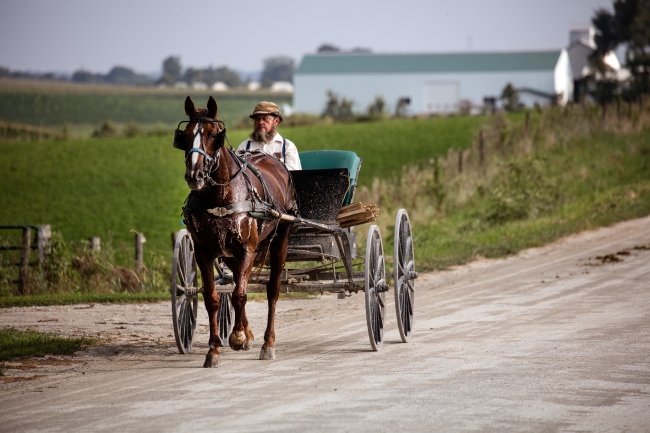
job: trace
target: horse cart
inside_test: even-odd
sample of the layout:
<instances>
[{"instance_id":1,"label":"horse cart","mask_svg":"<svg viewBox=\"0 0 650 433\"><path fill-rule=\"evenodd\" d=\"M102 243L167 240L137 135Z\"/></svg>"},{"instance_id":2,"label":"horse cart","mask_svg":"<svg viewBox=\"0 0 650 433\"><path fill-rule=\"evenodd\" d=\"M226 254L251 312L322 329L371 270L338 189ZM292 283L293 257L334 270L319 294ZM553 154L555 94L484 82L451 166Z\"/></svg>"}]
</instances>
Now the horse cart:
<instances>
[{"instance_id":1,"label":"horse cart","mask_svg":"<svg viewBox=\"0 0 650 433\"><path fill-rule=\"evenodd\" d=\"M353 198L362 161L354 152L327 150L299 153L304 170L291 172L299 204L300 218L293 218L285 269L281 281L281 292L332 292L338 294L339 299L344 299L354 293L363 292L365 296L366 314L370 344L375 351L380 349L383 341L386 307L386 293L390 288L386 277L384 251L381 234L376 224L369 227L364 256L358 257L355 227L341 228L336 219L341 207L349 205ZM171 295L174 331L179 353L190 353L196 322L200 289L198 280L193 241L187 230L183 229L177 235L174 250ZM393 258L393 281L396 313L400 336L403 342L408 342L413 328L413 307L416 273L410 222L406 210L400 208L395 219ZM232 273L221 263L215 260L215 280L221 301L218 316L220 337L226 342L233 328L234 314L230 298L233 287ZM250 277L247 289L248 293L265 292L269 274L267 269L263 269Z\"/></svg>"},{"instance_id":2,"label":"horse cart","mask_svg":"<svg viewBox=\"0 0 650 433\"><path fill-rule=\"evenodd\" d=\"M376 351L381 348L384 337L386 294L390 288L386 277L384 251L379 228L375 224L369 228L364 255L358 257L355 226L343 228L336 220L341 208L352 203L362 159L350 151L326 150L299 153L303 170L291 172L299 205L300 217L285 216L292 220L285 269L281 278L281 292L328 292L337 293L339 299L344 299L354 293L363 292L365 297L366 320L371 348ZM194 256L194 243L188 231L183 228L176 237L173 260L171 294L174 333L179 352L183 354L191 351L193 337L197 321L197 309L201 288L198 283L197 266ZM396 216L394 232L393 271L394 301L400 337L403 342L408 342L413 328L413 313L416 272L410 223L406 210L400 209ZM215 280L221 301L217 315L220 338L226 342L233 328L234 314L231 299L233 288L232 275L224 264L215 259ZM269 275L268 269L263 268L251 274L246 291L252 293L265 291Z\"/></svg>"}]
</instances>

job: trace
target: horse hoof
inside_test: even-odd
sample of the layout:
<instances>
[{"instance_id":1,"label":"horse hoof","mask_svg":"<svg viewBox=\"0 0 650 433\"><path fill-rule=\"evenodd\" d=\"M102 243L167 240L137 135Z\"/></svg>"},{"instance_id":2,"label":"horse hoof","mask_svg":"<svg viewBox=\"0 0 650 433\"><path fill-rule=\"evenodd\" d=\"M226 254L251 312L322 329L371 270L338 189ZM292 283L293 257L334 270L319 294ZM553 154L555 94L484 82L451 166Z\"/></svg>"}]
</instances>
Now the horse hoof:
<instances>
[{"instance_id":1,"label":"horse hoof","mask_svg":"<svg viewBox=\"0 0 650 433\"><path fill-rule=\"evenodd\" d=\"M208 368L219 367L221 363L221 357L219 356L210 355L206 355L206 359L203 365L204 368Z\"/></svg>"},{"instance_id":2,"label":"horse hoof","mask_svg":"<svg viewBox=\"0 0 650 433\"><path fill-rule=\"evenodd\" d=\"M274 360L275 358L275 353L274 348L270 347L262 347L261 350L259 359L262 360Z\"/></svg>"},{"instance_id":3,"label":"horse hoof","mask_svg":"<svg viewBox=\"0 0 650 433\"><path fill-rule=\"evenodd\" d=\"M251 338L250 340L246 340L242 347L242 350L246 351L250 350L253 344L253 340Z\"/></svg>"},{"instance_id":4,"label":"horse hoof","mask_svg":"<svg viewBox=\"0 0 650 433\"><path fill-rule=\"evenodd\" d=\"M242 350L243 347L246 341L246 336L244 332L243 331L239 331L237 332L232 332L229 338L229 346L234 350Z\"/></svg>"}]
</instances>

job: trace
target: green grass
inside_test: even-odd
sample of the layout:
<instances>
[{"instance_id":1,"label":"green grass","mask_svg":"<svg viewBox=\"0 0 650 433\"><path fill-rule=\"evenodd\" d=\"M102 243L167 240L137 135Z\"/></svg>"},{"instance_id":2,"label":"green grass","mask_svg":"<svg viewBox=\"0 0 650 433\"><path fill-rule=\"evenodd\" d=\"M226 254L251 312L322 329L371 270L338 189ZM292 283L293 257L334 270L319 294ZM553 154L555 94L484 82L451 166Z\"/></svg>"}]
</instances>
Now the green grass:
<instances>
[{"instance_id":1,"label":"green grass","mask_svg":"<svg viewBox=\"0 0 650 433\"><path fill-rule=\"evenodd\" d=\"M553 210L538 217L495 225L487 224L482 219L483 211L487 205L487 199L477 195L461 206L449 209L445 217L433 217L430 222L414 226L414 234L418 267L423 270L444 269L450 266L466 263L478 257L496 258L514 254L526 248L542 246L567 235L612 224L620 221L650 215L650 130L639 134L624 136L607 133L573 139L562 146L537 153L547 159L547 175L549 179L554 179L559 187L559 198Z\"/></svg>"},{"instance_id":2,"label":"green grass","mask_svg":"<svg viewBox=\"0 0 650 433\"><path fill-rule=\"evenodd\" d=\"M180 230L180 211L188 191L183 180L184 166L181 153L171 147L171 139L141 138L131 139L98 139L90 141L46 142L0 145L0 183L2 187L0 198L0 224L50 224L68 240L79 240L99 235L105 243L112 238L115 246L129 251L133 250L132 230L144 232L147 239L146 250L161 253L171 251L170 232Z\"/></svg>"},{"instance_id":3,"label":"green grass","mask_svg":"<svg viewBox=\"0 0 650 433\"><path fill-rule=\"evenodd\" d=\"M94 344L97 340L82 338L64 338L51 334L34 331L21 331L11 328L0 330L0 361L6 361L15 358L42 357L48 354L71 354L81 349L83 345L89 345Z\"/></svg>"},{"instance_id":4,"label":"green grass","mask_svg":"<svg viewBox=\"0 0 650 433\"><path fill-rule=\"evenodd\" d=\"M428 164L430 158L446 154L448 149L465 149L470 146L480 125L485 122L485 117L447 117L449 118L399 120L311 126L305 127L279 128L281 134L295 143L300 151L328 149L350 150L356 152L363 160L358 184L369 186L374 178L386 179L400 173L403 166ZM239 131L232 134L234 146L244 140L247 134Z\"/></svg>"},{"instance_id":5,"label":"green grass","mask_svg":"<svg viewBox=\"0 0 650 433\"><path fill-rule=\"evenodd\" d=\"M172 137L144 137L25 143L0 143L0 224L51 224L53 229L61 232L66 240L84 240L91 236L100 236L103 243L112 242L114 249L124 251L123 257L133 257L133 230L145 233L147 240L144 251L167 255L172 251L170 233L181 228L181 208L189 191L183 178L185 169L182 153L172 147ZM281 132L298 144L300 150L313 150L325 148L353 149L364 158L359 184L369 185L374 177L387 178L400 170L403 165L419 164L430 157L446 153L448 147L467 148L482 118L457 118L395 121L308 127L285 128ZM228 135L235 148L247 135L248 131L235 131Z\"/></svg>"}]
</instances>

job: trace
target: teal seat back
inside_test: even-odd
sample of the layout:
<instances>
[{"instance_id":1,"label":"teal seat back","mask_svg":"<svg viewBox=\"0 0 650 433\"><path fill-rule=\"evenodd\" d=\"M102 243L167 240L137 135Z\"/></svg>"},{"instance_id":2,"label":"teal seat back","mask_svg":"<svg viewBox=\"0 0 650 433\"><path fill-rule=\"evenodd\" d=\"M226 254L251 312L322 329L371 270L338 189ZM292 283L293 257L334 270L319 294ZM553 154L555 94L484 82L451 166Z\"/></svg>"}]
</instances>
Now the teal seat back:
<instances>
[{"instance_id":1,"label":"teal seat back","mask_svg":"<svg viewBox=\"0 0 650 433\"><path fill-rule=\"evenodd\" d=\"M299 153L301 164L303 170L314 170L340 168L347 168L350 176L350 188L346 195L343 204L344 206L351 203L357 182L357 178L362 159L354 152L339 150L319 150L317 151L308 151Z\"/></svg>"}]
</instances>

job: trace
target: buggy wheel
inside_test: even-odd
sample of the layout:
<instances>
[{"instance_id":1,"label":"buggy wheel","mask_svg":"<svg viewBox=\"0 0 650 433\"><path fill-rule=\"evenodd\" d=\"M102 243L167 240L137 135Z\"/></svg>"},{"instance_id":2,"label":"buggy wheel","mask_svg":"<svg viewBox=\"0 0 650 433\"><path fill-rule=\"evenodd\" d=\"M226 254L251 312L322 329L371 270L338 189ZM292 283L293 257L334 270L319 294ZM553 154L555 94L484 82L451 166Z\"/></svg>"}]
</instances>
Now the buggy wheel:
<instances>
[{"instance_id":1,"label":"buggy wheel","mask_svg":"<svg viewBox=\"0 0 650 433\"><path fill-rule=\"evenodd\" d=\"M183 354L190 353L197 320L198 300L197 268L195 259L193 242L187 230L183 229L178 232L175 244L172 267L171 296L173 323L175 338L179 352Z\"/></svg>"},{"instance_id":2,"label":"buggy wheel","mask_svg":"<svg viewBox=\"0 0 650 433\"><path fill-rule=\"evenodd\" d=\"M385 310L386 300L385 293L389 288L385 281L385 272L383 246L381 235L379 229L376 225L372 225L369 230L366 246L365 269L365 285L364 289L365 295L366 316L370 343L374 351L379 351L383 342L383 336L385 316Z\"/></svg>"},{"instance_id":3,"label":"buggy wheel","mask_svg":"<svg viewBox=\"0 0 650 433\"><path fill-rule=\"evenodd\" d=\"M395 301L395 306L399 330L402 341L406 343L410 338L412 332L414 305L415 279L418 275L415 271L415 265L412 234L408 215L405 209L400 209L397 214L395 226L394 243L394 269L393 273Z\"/></svg>"},{"instance_id":4,"label":"buggy wheel","mask_svg":"<svg viewBox=\"0 0 650 433\"><path fill-rule=\"evenodd\" d=\"M220 306L217 315L217 321L219 328L219 336L222 342L222 344L227 345L228 339L234 326L235 313L231 300L231 294L225 293L220 293ZM215 284L220 285L226 284L230 281L232 281L232 276L227 267L221 265L218 259L214 261L214 267L216 268L215 279Z\"/></svg>"},{"instance_id":5,"label":"buggy wheel","mask_svg":"<svg viewBox=\"0 0 650 433\"><path fill-rule=\"evenodd\" d=\"M219 335L224 346L228 346L228 339L233 329L234 325L235 313L231 301L231 294L225 293L220 293L220 306L217 314L217 318L219 329Z\"/></svg>"}]
</instances>

